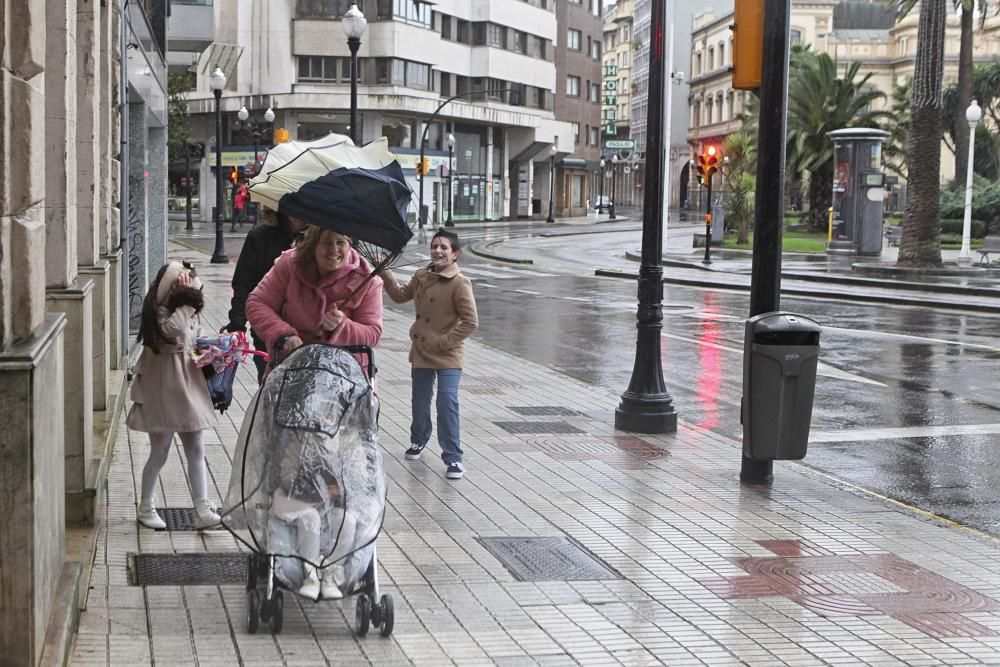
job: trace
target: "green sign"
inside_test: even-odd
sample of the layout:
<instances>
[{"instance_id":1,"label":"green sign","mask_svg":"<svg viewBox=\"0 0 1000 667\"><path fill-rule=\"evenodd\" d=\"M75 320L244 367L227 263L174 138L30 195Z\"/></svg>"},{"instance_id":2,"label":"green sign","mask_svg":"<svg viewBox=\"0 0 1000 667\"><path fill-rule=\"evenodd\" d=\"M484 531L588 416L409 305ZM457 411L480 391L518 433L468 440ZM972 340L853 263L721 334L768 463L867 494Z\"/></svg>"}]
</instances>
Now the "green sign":
<instances>
[{"instance_id":1,"label":"green sign","mask_svg":"<svg viewBox=\"0 0 1000 667\"><path fill-rule=\"evenodd\" d=\"M616 139L614 140L606 140L604 146L606 149L619 150L633 150L635 146L634 140L630 139Z\"/></svg>"}]
</instances>

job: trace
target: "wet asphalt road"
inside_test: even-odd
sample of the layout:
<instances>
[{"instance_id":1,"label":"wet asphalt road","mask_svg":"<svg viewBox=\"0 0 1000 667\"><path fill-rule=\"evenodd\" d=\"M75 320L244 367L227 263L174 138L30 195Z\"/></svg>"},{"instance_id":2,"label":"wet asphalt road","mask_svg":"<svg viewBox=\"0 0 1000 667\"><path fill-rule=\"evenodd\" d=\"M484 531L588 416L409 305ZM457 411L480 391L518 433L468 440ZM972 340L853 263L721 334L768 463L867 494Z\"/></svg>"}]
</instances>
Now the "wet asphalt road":
<instances>
[{"instance_id":1,"label":"wet asphalt road","mask_svg":"<svg viewBox=\"0 0 1000 667\"><path fill-rule=\"evenodd\" d=\"M998 373L1000 318L930 309L784 297L781 308L812 317L824 326L807 465L845 481L1000 536L1000 397ZM636 288L633 281L594 277L595 268L637 268L623 256L641 244L637 225L624 225L630 232L544 237L558 230L533 227L534 236L504 243L500 254L532 258L533 266L499 263L464 254L461 266L474 283L481 321L477 340L619 394L628 386L634 359ZM681 420L739 439L742 433L739 421L744 320L749 310L749 294L665 285L662 354L665 381ZM459 226L458 230L467 244L504 236L503 229L477 230ZM668 234L667 248L691 240L680 228ZM240 240L227 238L227 250L235 262ZM211 240L188 240L210 252ZM412 268L401 267L396 273L403 279ZM514 225L509 230L513 236L525 227ZM411 306L387 305L411 313ZM775 483L780 485L781 467L778 463ZM406 257L419 262L419 250Z\"/></svg>"}]
</instances>

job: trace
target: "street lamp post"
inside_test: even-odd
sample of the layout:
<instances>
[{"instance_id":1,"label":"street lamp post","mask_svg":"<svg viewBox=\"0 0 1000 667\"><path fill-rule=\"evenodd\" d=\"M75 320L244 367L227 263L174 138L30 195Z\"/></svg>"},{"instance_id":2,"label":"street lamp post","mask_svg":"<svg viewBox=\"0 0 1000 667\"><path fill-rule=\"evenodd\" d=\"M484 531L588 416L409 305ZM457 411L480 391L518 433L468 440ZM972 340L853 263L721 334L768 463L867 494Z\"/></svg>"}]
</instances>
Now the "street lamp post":
<instances>
[{"instance_id":1,"label":"street lamp post","mask_svg":"<svg viewBox=\"0 0 1000 667\"><path fill-rule=\"evenodd\" d=\"M447 139L449 153L448 160L448 183L447 187L448 211L445 227L454 227L453 214L453 161L453 157L455 142L455 138L453 134L449 133Z\"/></svg>"},{"instance_id":2,"label":"street lamp post","mask_svg":"<svg viewBox=\"0 0 1000 667\"><path fill-rule=\"evenodd\" d=\"M615 153L611 158L612 177L611 192L609 204L609 219L616 219L615 209L616 191L617 169L618 157Z\"/></svg>"},{"instance_id":3,"label":"street lamp post","mask_svg":"<svg viewBox=\"0 0 1000 667\"><path fill-rule=\"evenodd\" d=\"M600 169L599 184L599 194L597 212L599 216L603 211L604 191L605 171L606 161L602 158L599 162Z\"/></svg>"},{"instance_id":4,"label":"street lamp post","mask_svg":"<svg viewBox=\"0 0 1000 667\"><path fill-rule=\"evenodd\" d=\"M663 213L665 163L664 146L669 140L664 128L666 48L650 49L647 107L647 133L642 238L642 245L638 284L637 331L635 361L629 384L615 413L615 429L645 433L669 433L677 430L677 415L663 379L661 356L662 308L663 293L662 276ZM651 35L665 35L666 0L650 0Z\"/></svg>"},{"instance_id":5,"label":"street lamp post","mask_svg":"<svg viewBox=\"0 0 1000 667\"><path fill-rule=\"evenodd\" d=\"M220 68L216 67L209 78L209 86L213 93L215 99L216 137L215 147L216 153L216 202L214 217L216 238L211 263L228 263L228 258L225 252L224 244L222 212L223 204L223 179L221 154L222 132L221 100L222 92L226 84L226 77Z\"/></svg>"},{"instance_id":6,"label":"street lamp post","mask_svg":"<svg viewBox=\"0 0 1000 667\"><path fill-rule=\"evenodd\" d=\"M973 187L975 135L976 127L982 116L982 111L977 101L973 100L966 110L966 117L969 127L969 143L967 167L967 174L961 251L958 258L960 263L971 264L971 218Z\"/></svg>"},{"instance_id":7,"label":"street lamp post","mask_svg":"<svg viewBox=\"0 0 1000 667\"><path fill-rule=\"evenodd\" d=\"M346 36L351 55L351 83L350 106L350 136L355 145L358 141L357 100L358 64L357 54L361 43L361 38L366 31L367 21L364 15L356 4L352 4L342 19L341 24Z\"/></svg>"},{"instance_id":8,"label":"street lamp post","mask_svg":"<svg viewBox=\"0 0 1000 667\"><path fill-rule=\"evenodd\" d=\"M552 145L550 148L550 179L548 216L546 220L547 223L554 223L553 210L555 179L555 164L554 162L557 151L556 145Z\"/></svg>"}]
</instances>

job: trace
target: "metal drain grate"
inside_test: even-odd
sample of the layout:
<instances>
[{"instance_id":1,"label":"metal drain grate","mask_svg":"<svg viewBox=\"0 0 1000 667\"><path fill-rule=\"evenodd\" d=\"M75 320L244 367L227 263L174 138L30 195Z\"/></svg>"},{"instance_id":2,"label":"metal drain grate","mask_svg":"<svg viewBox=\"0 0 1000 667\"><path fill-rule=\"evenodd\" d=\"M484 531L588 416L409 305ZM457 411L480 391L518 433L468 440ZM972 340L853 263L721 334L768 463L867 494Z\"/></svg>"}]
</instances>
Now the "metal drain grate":
<instances>
[{"instance_id":1,"label":"metal drain grate","mask_svg":"<svg viewBox=\"0 0 1000 667\"><path fill-rule=\"evenodd\" d=\"M157 512L166 524L165 531L195 531L195 512L194 508L188 507L171 507L169 508L158 508Z\"/></svg>"},{"instance_id":2,"label":"metal drain grate","mask_svg":"<svg viewBox=\"0 0 1000 667\"><path fill-rule=\"evenodd\" d=\"M581 434L586 432L563 421L517 421L515 422L492 422L497 426L512 434Z\"/></svg>"},{"instance_id":3,"label":"metal drain grate","mask_svg":"<svg viewBox=\"0 0 1000 667\"><path fill-rule=\"evenodd\" d=\"M573 581L622 579L622 577L572 538L561 536L557 537L489 537L477 538L480 543L506 567L518 581Z\"/></svg>"},{"instance_id":4,"label":"metal drain grate","mask_svg":"<svg viewBox=\"0 0 1000 667\"><path fill-rule=\"evenodd\" d=\"M526 416L579 416L584 414L562 406L509 406L509 409L518 414Z\"/></svg>"},{"instance_id":5,"label":"metal drain grate","mask_svg":"<svg viewBox=\"0 0 1000 667\"><path fill-rule=\"evenodd\" d=\"M128 553L127 558L127 572L130 585L141 586L179 586L245 584L246 579L248 555L239 553L196 553L178 554Z\"/></svg>"}]
</instances>

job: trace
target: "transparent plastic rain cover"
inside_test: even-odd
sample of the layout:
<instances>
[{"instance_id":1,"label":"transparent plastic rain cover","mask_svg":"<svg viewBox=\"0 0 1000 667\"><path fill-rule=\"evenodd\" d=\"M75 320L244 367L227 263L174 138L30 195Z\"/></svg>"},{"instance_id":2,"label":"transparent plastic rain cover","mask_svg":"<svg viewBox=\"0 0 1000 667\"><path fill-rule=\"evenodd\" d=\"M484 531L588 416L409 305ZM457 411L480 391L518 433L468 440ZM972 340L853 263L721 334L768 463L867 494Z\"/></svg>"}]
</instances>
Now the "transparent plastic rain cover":
<instances>
[{"instance_id":1,"label":"transparent plastic rain cover","mask_svg":"<svg viewBox=\"0 0 1000 667\"><path fill-rule=\"evenodd\" d=\"M358 361L346 349L313 343L297 349L271 371L246 414L239 439L223 515L223 525L255 552L278 557L277 577L288 587L297 588L302 582L302 562L321 568L340 564L345 570L337 579L345 590L365 575L384 516L386 490L377 432L378 402Z\"/></svg>"}]
</instances>

